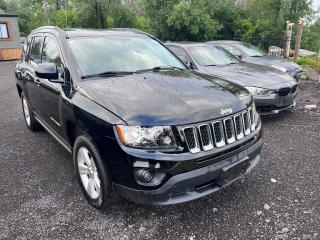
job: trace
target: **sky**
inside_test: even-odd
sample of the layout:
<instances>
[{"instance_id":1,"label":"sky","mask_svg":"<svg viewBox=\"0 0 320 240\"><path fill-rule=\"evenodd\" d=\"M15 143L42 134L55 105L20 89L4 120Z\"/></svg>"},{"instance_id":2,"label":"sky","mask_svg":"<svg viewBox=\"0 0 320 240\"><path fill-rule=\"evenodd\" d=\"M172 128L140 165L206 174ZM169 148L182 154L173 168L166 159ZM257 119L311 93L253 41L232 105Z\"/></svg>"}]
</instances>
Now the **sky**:
<instances>
[{"instance_id":1,"label":"sky","mask_svg":"<svg viewBox=\"0 0 320 240\"><path fill-rule=\"evenodd\" d=\"M318 9L320 6L320 0L313 0L313 6L315 10L319 10Z\"/></svg>"}]
</instances>

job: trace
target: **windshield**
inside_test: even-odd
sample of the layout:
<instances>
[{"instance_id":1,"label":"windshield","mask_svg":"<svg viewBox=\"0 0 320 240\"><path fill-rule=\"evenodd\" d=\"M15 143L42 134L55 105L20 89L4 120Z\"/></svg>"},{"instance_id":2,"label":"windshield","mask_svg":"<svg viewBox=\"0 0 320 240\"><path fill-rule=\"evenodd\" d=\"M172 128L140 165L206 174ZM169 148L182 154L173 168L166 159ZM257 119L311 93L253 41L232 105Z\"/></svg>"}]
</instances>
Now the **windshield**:
<instances>
[{"instance_id":1,"label":"windshield","mask_svg":"<svg viewBox=\"0 0 320 240\"><path fill-rule=\"evenodd\" d=\"M209 46L197 46L188 48L189 51L191 55L195 60L198 64L206 66L219 65L225 65L237 63L239 61L230 54L224 50L222 48L208 45Z\"/></svg>"},{"instance_id":2,"label":"windshield","mask_svg":"<svg viewBox=\"0 0 320 240\"><path fill-rule=\"evenodd\" d=\"M106 36L104 37L74 38L68 41L71 50L79 66L82 76L86 76L98 74L106 72L134 72L142 70L168 66L177 68L186 69L184 65L169 51L158 42L150 37L142 36Z\"/></svg>"},{"instance_id":3,"label":"windshield","mask_svg":"<svg viewBox=\"0 0 320 240\"><path fill-rule=\"evenodd\" d=\"M247 43L241 43L237 44L237 47L241 49L241 51L242 51L247 55L251 57L260 57L265 55L265 53L263 51L252 45Z\"/></svg>"}]
</instances>

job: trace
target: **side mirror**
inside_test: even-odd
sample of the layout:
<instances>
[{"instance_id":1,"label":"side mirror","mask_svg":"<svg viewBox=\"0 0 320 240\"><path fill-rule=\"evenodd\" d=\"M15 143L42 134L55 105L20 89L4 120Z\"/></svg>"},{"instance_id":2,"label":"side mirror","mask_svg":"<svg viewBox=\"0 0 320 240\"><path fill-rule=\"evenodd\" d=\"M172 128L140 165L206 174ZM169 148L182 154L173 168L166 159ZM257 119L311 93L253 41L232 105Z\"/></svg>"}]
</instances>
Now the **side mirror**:
<instances>
[{"instance_id":1,"label":"side mirror","mask_svg":"<svg viewBox=\"0 0 320 240\"><path fill-rule=\"evenodd\" d=\"M186 64L192 69L194 69L195 68L193 63L191 61L187 61Z\"/></svg>"},{"instance_id":2,"label":"side mirror","mask_svg":"<svg viewBox=\"0 0 320 240\"><path fill-rule=\"evenodd\" d=\"M238 55L234 55L241 60L242 58L243 57L239 54L236 54Z\"/></svg>"},{"instance_id":3,"label":"side mirror","mask_svg":"<svg viewBox=\"0 0 320 240\"><path fill-rule=\"evenodd\" d=\"M178 55L178 56L186 65L192 69L194 68L193 64L192 63L186 56Z\"/></svg>"},{"instance_id":4,"label":"side mirror","mask_svg":"<svg viewBox=\"0 0 320 240\"><path fill-rule=\"evenodd\" d=\"M47 79L52 82L54 82L63 83L64 81L59 80L58 71L57 66L53 63L42 63L36 66L35 72L36 76L40 78Z\"/></svg>"}]
</instances>

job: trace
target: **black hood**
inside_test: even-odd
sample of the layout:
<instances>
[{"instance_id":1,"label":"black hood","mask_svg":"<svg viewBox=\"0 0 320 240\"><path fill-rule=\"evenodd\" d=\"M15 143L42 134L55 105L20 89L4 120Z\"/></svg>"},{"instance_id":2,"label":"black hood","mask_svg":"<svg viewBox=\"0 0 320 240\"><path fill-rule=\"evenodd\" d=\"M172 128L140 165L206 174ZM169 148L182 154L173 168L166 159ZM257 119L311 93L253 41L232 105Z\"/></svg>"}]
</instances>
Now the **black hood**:
<instances>
[{"instance_id":1,"label":"black hood","mask_svg":"<svg viewBox=\"0 0 320 240\"><path fill-rule=\"evenodd\" d=\"M78 91L91 99L110 111L117 115L130 125L150 126L154 125L180 125L204 121L222 117L221 113L221 109L232 108L234 113L243 110L252 102L252 98L245 89L235 84L211 76L189 71L161 71L156 73L152 72L136 74L131 75L88 80L79 83Z\"/></svg>"},{"instance_id":2,"label":"black hood","mask_svg":"<svg viewBox=\"0 0 320 240\"><path fill-rule=\"evenodd\" d=\"M242 59L243 61L270 67L277 68L283 72L285 72L285 70L288 72L294 71L298 69L302 70L301 69L299 65L286 59L278 57L268 56L263 56L259 57L246 57ZM283 67L283 71L282 69Z\"/></svg>"},{"instance_id":3,"label":"black hood","mask_svg":"<svg viewBox=\"0 0 320 240\"><path fill-rule=\"evenodd\" d=\"M283 73L280 71L273 68L255 64L242 62L234 64L219 66L200 66L199 71L226 79L233 82L246 87L252 86L265 88L276 89L280 87L290 87L296 84L295 80L287 74Z\"/></svg>"}]
</instances>

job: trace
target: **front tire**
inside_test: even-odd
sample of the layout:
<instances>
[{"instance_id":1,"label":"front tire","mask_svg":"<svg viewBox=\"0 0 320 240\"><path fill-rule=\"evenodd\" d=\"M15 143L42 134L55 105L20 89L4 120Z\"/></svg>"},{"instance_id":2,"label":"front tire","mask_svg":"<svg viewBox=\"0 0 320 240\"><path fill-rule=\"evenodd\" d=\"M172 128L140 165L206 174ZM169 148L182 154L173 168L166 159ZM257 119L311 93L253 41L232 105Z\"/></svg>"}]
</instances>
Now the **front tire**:
<instances>
[{"instance_id":1,"label":"front tire","mask_svg":"<svg viewBox=\"0 0 320 240\"><path fill-rule=\"evenodd\" d=\"M21 101L23 113L24 119L27 126L31 131L35 131L41 129L41 127L40 125L34 117L31 110L29 106L29 103L27 99L23 93L22 91L21 96Z\"/></svg>"},{"instance_id":2,"label":"front tire","mask_svg":"<svg viewBox=\"0 0 320 240\"><path fill-rule=\"evenodd\" d=\"M88 202L94 207L98 209L102 209L106 208L111 197L112 187L111 181L108 174L105 166L95 145L90 137L86 136L81 136L76 139L73 150L73 157L76 174L82 191Z\"/></svg>"}]
</instances>

